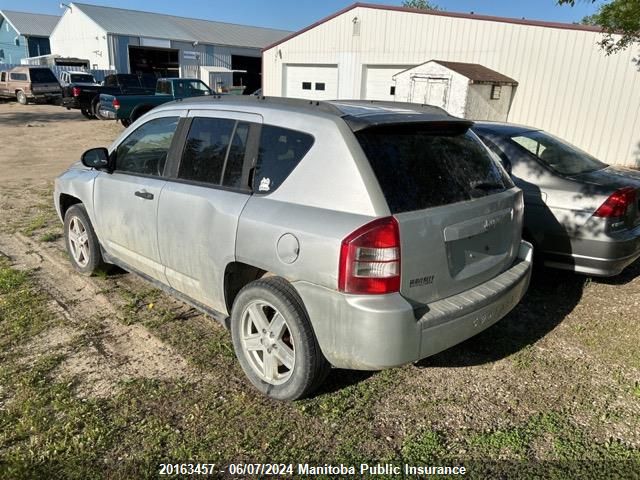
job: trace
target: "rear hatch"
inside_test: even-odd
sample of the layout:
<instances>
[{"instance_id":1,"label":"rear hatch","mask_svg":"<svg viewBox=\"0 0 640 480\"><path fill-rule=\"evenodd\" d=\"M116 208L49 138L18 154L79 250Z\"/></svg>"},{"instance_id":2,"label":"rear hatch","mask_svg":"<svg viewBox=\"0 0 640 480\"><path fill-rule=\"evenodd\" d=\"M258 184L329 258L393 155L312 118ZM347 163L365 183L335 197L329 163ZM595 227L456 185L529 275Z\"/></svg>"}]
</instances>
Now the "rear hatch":
<instances>
[{"instance_id":1,"label":"rear hatch","mask_svg":"<svg viewBox=\"0 0 640 480\"><path fill-rule=\"evenodd\" d=\"M523 209L522 194L473 133L468 130L470 122L452 122L424 123L371 126L355 133L371 165L392 213L399 223L401 248L401 294L412 302L425 303L454 295L493 278L511 266L518 252L521 236Z\"/></svg>"},{"instance_id":2,"label":"rear hatch","mask_svg":"<svg viewBox=\"0 0 640 480\"><path fill-rule=\"evenodd\" d=\"M49 68L29 68L31 86L33 94L56 93L61 93L61 88L59 82L53 73Z\"/></svg>"}]
</instances>

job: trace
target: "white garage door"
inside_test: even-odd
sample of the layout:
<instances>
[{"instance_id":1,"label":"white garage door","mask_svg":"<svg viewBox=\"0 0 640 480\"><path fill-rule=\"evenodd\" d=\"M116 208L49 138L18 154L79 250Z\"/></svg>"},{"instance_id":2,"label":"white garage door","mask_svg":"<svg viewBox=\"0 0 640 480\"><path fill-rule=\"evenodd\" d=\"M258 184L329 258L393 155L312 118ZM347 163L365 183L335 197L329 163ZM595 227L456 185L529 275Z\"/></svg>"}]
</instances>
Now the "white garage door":
<instances>
[{"instance_id":1,"label":"white garage door","mask_svg":"<svg viewBox=\"0 0 640 480\"><path fill-rule=\"evenodd\" d=\"M393 74L394 75L412 66L388 66L370 65L365 67L364 74L364 80L363 99L374 100L387 100L392 101L395 99L393 93L395 84L392 79Z\"/></svg>"},{"instance_id":2,"label":"white garage door","mask_svg":"<svg viewBox=\"0 0 640 480\"><path fill-rule=\"evenodd\" d=\"M284 80L285 90L282 96L293 98L303 98L317 100L326 100L338 98L338 72L337 65L293 65L289 64L284 66Z\"/></svg>"}]
</instances>

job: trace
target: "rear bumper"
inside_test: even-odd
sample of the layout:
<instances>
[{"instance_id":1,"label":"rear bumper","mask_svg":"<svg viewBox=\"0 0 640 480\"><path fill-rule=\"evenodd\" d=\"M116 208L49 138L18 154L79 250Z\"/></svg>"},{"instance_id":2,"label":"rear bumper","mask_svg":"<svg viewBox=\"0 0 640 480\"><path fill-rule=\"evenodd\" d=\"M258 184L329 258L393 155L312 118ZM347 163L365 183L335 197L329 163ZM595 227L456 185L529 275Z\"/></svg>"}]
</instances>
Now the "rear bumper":
<instances>
[{"instance_id":1,"label":"rear bumper","mask_svg":"<svg viewBox=\"0 0 640 480\"><path fill-rule=\"evenodd\" d=\"M48 92L43 93L37 92L31 92L33 93L27 94L27 98L36 101L55 101L60 102L62 98L62 93Z\"/></svg>"},{"instance_id":2,"label":"rear bumper","mask_svg":"<svg viewBox=\"0 0 640 480\"><path fill-rule=\"evenodd\" d=\"M117 113L113 111L100 108L99 110L99 114L105 119L114 120L118 119Z\"/></svg>"},{"instance_id":3,"label":"rear bumper","mask_svg":"<svg viewBox=\"0 0 640 480\"><path fill-rule=\"evenodd\" d=\"M532 248L530 244L522 241L518 258L511 267L491 280L469 290L445 299L425 305L413 306L398 293L387 295L369 296L346 295L336 291L304 282L294 283L307 309L322 351L332 365L341 368L365 370L376 370L413 362L440 352L473 336L492 325L506 315L520 300L527 290L531 274Z\"/></svg>"},{"instance_id":4,"label":"rear bumper","mask_svg":"<svg viewBox=\"0 0 640 480\"><path fill-rule=\"evenodd\" d=\"M80 103L77 97L62 97L61 102L62 106L67 108L74 109L79 109L83 108Z\"/></svg>"},{"instance_id":5,"label":"rear bumper","mask_svg":"<svg viewBox=\"0 0 640 480\"><path fill-rule=\"evenodd\" d=\"M571 239L572 253L544 252L544 264L549 267L569 270L588 275L608 277L618 275L628 266L640 258L640 225L633 229L609 234L596 239Z\"/></svg>"}]
</instances>

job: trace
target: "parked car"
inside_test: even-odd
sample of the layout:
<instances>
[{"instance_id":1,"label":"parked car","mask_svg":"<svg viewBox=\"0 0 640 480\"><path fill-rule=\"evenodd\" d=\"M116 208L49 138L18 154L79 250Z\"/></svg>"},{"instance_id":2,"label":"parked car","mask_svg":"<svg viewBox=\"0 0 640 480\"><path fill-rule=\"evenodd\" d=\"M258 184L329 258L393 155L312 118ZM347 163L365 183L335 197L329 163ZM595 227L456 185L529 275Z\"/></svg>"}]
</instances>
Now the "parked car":
<instances>
[{"instance_id":1,"label":"parked car","mask_svg":"<svg viewBox=\"0 0 640 480\"><path fill-rule=\"evenodd\" d=\"M212 91L205 83L198 79L188 78L165 78L157 80L155 95L118 95L100 94L100 115L105 119L120 120L123 126L127 127L140 117L155 107L173 100L197 96L211 95Z\"/></svg>"},{"instance_id":2,"label":"parked car","mask_svg":"<svg viewBox=\"0 0 640 480\"><path fill-rule=\"evenodd\" d=\"M532 247L521 239L523 195L470 128L471 122L450 116L437 107L358 101L310 102L305 100L226 96L188 99L159 106L130 126L110 148L93 148L55 181L55 207L64 224L65 241L74 269L88 275L108 262L139 274L230 326L236 356L252 384L271 398L294 400L308 394L322 382L330 367L373 370L401 365L435 354L474 335L498 321L518 303L528 287L531 270Z\"/></svg>"},{"instance_id":3,"label":"parked car","mask_svg":"<svg viewBox=\"0 0 640 480\"><path fill-rule=\"evenodd\" d=\"M155 92L156 80L155 75L115 74L107 75L101 85L89 85L72 83L65 86L63 90L62 105L68 109L79 109L84 116L88 118L95 118L99 116L99 97L101 93L112 94L151 94Z\"/></svg>"},{"instance_id":4,"label":"parked car","mask_svg":"<svg viewBox=\"0 0 640 480\"><path fill-rule=\"evenodd\" d=\"M92 74L88 72L74 71L62 71L59 75L60 84L63 88L71 84L74 84L82 86L96 86L100 85Z\"/></svg>"},{"instance_id":5,"label":"parked car","mask_svg":"<svg viewBox=\"0 0 640 480\"><path fill-rule=\"evenodd\" d=\"M60 100L61 94L61 88L58 80L49 67L18 66L6 71L0 72L0 97L5 98L15 99L21 104L25 105L30 101L39 102L43 101L48 102L56 102Z\"/></svg>"},{"instance_id":6,"label":"parked car","mask_svg":"<svg viewBox=\"0 0 640 480\"><path fill-rule=\"evenodd\" d=\"M524 191L525 209L524 236L532 243L546 266L597 276L614 276L640 257L640 171L610 166L572 145L539 129L500 123L476 122L474 130L492 151L499 156L515 183Z\"/></svg>"}]
</instances>

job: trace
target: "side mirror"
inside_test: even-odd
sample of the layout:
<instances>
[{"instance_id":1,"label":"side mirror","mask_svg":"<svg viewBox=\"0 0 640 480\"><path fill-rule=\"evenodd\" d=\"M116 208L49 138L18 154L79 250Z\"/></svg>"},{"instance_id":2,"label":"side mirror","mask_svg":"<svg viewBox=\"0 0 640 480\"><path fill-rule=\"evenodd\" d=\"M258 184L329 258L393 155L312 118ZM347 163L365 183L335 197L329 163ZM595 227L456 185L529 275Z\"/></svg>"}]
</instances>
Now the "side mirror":
<instances>
[{"instance_id":1,"label":"side mirror","mask_svg":"<svg viewBox=\"0 0 640 480\"><path fill-rule=\"evenodd\" d=\"M81 161L83 165L90 168L101 169L107 168L109 164L109 154L107 149L103 147L100 147L87 150L82 154Z\"/></svg>"}]
</instances>

